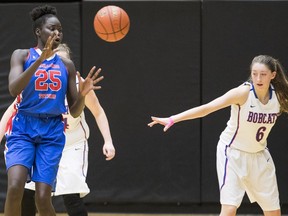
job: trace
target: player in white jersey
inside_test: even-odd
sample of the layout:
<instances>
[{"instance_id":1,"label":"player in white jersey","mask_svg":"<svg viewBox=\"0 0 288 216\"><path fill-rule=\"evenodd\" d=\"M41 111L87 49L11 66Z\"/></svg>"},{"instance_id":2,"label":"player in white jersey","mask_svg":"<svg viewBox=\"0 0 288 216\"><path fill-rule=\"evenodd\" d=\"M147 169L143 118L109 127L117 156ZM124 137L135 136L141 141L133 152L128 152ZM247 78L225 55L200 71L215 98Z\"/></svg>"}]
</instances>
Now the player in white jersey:
<instances>
[{"instance_id":1,"label":"player in white jersey","mask_svg":"<svg viewBox=\"0 0 288 216\"><path fill-rule=\"evenodd\" d=\"M279 196L274 164L270 154L267 148L267 137L277 118L283 112L288 112L288 81L283 69L279 61L270 56L265 55L255 56L251 64L251 75L248 81L242 85L232 89L223 95L206 104L199 106L166 118L152 117L152 121L147 125L151 127L156 124L164 125L164 132L168 130L173 124L182 121L203 117L218 110L231 106L230 120L228 121L226 129L222 132L217 148L217 170L220 192L221 211L220 216L235 216L238 209L246 192L251 202L257 202L263 211L265 216L277 216L281 215Z\"/></svg>"},{"instance_id":2,"label":"player in white jersey","mask_svg":"<svg viewBox=\"0 0 288 216\"><path fill-rule=\"evenodd\" d=\"M78 118L74 118L67 112L63 117L67 124L66 129L66 140L59 166L57 177L57 182L55 192L52 194L56 196L62 195L65 206L69 216L87 216L88 214L83 202L83 197L87 195L90 191L86 181L88 162L88 143L87 141L89 137L90 131L85 119L84 110ZM94 91L90 91L85 98L85 104L94 116L98 126L104 139L103 153L106 157L106 160L111 160L115 155L115 149L113 145L108 122L106 115L96 96ZM33 181L25 185L26 190L25 190L22 202L22 216L31 216L36 215L36 208L34 198L35 185ZM3 137L6 125L10 117L15 110L13 102L4 114L1 120L0 127L0 141ZM69 48L66 44L60 44L58 47L59 51L57 53L60 57L70 58L70 54L71 52ZM76 77L76 81L78 85L78 80Z\"/></svg>"}]
</instances>

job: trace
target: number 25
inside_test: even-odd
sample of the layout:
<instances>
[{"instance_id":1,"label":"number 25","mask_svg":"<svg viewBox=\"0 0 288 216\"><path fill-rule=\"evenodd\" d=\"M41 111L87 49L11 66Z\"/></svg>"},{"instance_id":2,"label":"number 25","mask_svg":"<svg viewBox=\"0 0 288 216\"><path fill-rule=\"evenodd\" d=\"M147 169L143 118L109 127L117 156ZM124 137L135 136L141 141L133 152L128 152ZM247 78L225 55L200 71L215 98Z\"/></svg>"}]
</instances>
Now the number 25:
<instances>
[{"instance_id":1,"label":"number 25","mask_svg":"<svg viewBox=\"0 0 288 216\"><path fill-rule=\"evenodd\" d=\"M35 72L35 76L38 78L35 81L35 90L38 91L48 91L48 89L52 90L53 91L57 91L61 89L61 80L56 76L60 76L61 74L61 72L56 70L51 70L48 72L44 70L39 70ZM46 83L47 80L53 81L50 83Z\"/></svg>"}]
</instances>

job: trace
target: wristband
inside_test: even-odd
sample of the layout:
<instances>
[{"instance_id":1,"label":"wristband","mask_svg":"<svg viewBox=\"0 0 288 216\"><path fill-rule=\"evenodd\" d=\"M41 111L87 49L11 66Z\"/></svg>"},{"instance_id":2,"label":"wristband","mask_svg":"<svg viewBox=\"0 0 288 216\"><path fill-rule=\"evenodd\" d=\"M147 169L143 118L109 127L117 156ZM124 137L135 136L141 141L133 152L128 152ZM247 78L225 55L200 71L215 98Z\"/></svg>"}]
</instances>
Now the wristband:
<instances>
[{"instance_id":1,"label":"wristband","mask_svg":"<svg viewBox=\"0 0 288 216\"><path fill-rule=\"evenodd\" d=\"M169 121L168 126L170 127L175 123L172 118L173 117L169 117Z\"/></svg>"}]
</instances>

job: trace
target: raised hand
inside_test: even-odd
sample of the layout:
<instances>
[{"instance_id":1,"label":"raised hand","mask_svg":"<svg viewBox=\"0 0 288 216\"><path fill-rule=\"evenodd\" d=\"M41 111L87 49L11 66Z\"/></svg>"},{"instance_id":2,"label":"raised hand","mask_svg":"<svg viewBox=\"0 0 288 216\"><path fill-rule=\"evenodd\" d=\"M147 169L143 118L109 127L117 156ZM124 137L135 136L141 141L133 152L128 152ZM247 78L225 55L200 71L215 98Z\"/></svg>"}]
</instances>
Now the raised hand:
<instances>
[{"instance_id":1,"label":"raised hand","mask_svg":"<svg viewBox=\"0 0 288 216\"><path fill-rule=\"evenodd\" d=\"M98 68L97 71L95 66L93 66L90 71L86 78L84 79L82 79L79 72L77 72L77 74L79 82L79 92L80 92L82 96L86 96L88 92L92 90L96 90L101 89L101 86L97 86L96 84L97 84L102 80L105 78L102 76L98 77L100 72L101 72L101 68Z\"/></svg>"},{"instance_id":2,"label":"raised hand","mask_svg":"<svg viewBox=\"0 0 288 216\"><path fill-rule=\"evenodd\" d=\"M39 58L43 61L48 58L54 55L58 50L56 49L53 50L53 45L56 38L57 37L56 34L53 34L51 37L50 35L46 42L45 47L43 48L41 56Z\"/></svg>"},{"instance_id":3,"label":"raised hand","mask_svg":"<svg viewBox=\"0 0 288 216\"><path fill-rule=\"evenodd\" d=\"M153 121L148 124L149 127L153 127L156 124L160 124L165 126L163 130L165 133L174 123L173 119L170 117L164 118L154 117L152 116L151 118L152 120Z\"/></svg>"}]
</instances>

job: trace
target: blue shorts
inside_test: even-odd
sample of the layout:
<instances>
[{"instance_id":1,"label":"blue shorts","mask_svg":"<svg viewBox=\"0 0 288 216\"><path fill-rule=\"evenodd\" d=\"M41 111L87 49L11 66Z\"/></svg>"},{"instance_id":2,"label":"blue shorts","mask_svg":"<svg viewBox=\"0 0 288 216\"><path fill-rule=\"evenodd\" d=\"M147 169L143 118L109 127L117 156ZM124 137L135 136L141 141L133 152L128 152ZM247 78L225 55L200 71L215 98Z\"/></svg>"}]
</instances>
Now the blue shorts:
<instances>
[{"instance_id":1,"label":"blue shorts","mask_svg":"<svg viewBox=\"0 0 288 216\"><path fill-rule=\"evenodd\" d=\"M12 128L11 133L6 135L7 140L5 154L6 170L15 165L22 165L28 168L31 173L31 180L35 182L40 182L48 184L53 188L55 188L56 178L59 163L62 155L62 151L65 144L64 123L62 119L62 115L45 117L41 116L36 116L19 113L17 113L12 122Z\"/></svg>"}]
</instances>

